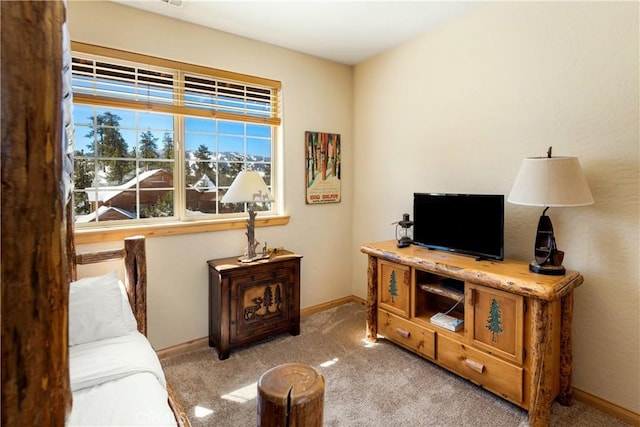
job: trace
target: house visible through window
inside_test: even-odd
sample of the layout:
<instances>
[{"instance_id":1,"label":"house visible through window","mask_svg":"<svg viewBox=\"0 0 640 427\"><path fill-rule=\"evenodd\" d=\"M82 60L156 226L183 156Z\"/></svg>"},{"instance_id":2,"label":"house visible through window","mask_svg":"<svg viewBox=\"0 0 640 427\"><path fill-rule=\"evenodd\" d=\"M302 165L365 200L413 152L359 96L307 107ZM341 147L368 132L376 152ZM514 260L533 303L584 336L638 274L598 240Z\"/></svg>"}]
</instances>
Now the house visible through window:
<instances>
[{"instance_id":1,"label":"house visible through window","mask_svg":"<svg viewBox=\"0 0 640 427\"><path fill-rule=\"evenodd\" d=\"M280 124L279 109L280 82L225 71L77 43L73 43L72 81L74 98L75 149L74 164L74 200L76 223L103 224L145 221L149 222L222 218L245 209L244 204L230 205L221 203L222 196L242 169L251 168L260 172L269 188L273 191L274 151L276 131ZM272 204L259 202L256 210L272 211Z\"/></svg>"}]
</instances>

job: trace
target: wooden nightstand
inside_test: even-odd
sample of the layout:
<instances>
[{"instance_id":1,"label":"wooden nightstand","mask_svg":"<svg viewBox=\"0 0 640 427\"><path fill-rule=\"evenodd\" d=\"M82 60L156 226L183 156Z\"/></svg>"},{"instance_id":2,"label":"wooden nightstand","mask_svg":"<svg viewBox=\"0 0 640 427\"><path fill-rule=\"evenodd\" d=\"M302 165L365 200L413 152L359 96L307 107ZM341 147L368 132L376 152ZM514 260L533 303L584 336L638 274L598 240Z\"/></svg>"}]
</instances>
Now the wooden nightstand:
<instances>
[{"instance_id":1,"label":"wooden nightstand","mask_svg":"<svg viewBox=\"0 0 640 427\"><path fill-rule=\"evenodd\" d=\"M300 262L301 256L285 250L278 250L268 259L243 264L235 257L207 261L209 268L209 345L217 348L219 360L229 358L230 349L265 339L284 332L289 332L293 335L298 335L300 330Z\"/></svg>"}]
</instances>

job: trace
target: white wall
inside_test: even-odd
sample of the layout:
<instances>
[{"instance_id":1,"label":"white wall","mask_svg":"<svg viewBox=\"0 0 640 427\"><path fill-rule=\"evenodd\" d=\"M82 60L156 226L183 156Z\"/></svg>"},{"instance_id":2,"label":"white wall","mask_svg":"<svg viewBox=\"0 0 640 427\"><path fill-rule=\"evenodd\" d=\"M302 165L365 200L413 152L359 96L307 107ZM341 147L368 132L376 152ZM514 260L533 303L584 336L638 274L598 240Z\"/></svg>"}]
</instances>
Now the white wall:
<instances>
[{"instance_id":1,"label":"white wall","mask_svg":"<svg viewBox=\"0 0 640 427\"><path fill-rule=\"evenodd\" d=\"M301 307L305 308L350 295L351 254L345 240L350 240L352 193L352 68L291 51L163 17L109 2L85 2L71 1L68 6L69 29L72 40L151 55L279 80L283 83L283 132L281 155L286 168L282 177L284 206L291 219L287 226L260 228L255 231L257 239L272 246L282 246L303 255L301 277ZM241 254L246 243L244 230L147 239L148 277L148 324L150 341L158 349L208 336L208 281L206 260ZM304 134L307 130L341 133L343 166L342 181L342 202L336 205L305 205L304 148ZM79 251L118 246L118 242L80 246ZM95 270L85 269L83 274L90 274Z\"/></svg>"},{"instance_id":2,"label":"white wall","mask_svg":"<svg viewBox=\"0 0 640 427\"><path fill-rule=\"evenodd\" d=\"M353 294L366 297L366 256L357 252L360 244L394 237L394 228L389 224L411 210L413 191L508 194L523 157L544 155L551 145L556 155L578 155L597 204L591 206L550 210L560 249L566 251L564 266L581 271L586 281L575 292L574 331L574 387L640 413L639 328L639 110L639 3L585 2L498 2L483 6L458 19L355 67L354 82L354 148L353 273ZM533 259L534 234L541 209L506 204L506 256L526 260Z\"/></svg>"}]
</instances>

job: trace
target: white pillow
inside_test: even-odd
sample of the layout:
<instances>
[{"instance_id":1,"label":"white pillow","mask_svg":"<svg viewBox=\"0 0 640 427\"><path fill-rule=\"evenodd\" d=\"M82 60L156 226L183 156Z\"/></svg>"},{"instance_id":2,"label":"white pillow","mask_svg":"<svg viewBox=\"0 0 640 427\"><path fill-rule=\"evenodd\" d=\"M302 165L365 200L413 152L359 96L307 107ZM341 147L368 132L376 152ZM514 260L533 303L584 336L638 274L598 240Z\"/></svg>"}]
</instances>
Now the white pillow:
<instances>
[{"instance_id":1,"label":"white pillow","mask_svg":"<svg viewBox=\"0 0 640 427\"><path fill-rule=\"evenodd\" d=\"M133 313L128 297L125 286L119 279L118 281L122 297L122 302L123 318L125 329L129 332L133 332L137 331L137 321Z\"/></svg>"},{"instance_id":2,"label":"white pillow","mask_svg":"<svg viewBox=\"0 0 640 427\"><path fill-rule=\"evenodd\" d=\"M101 276L84 278L71 283L69 295L69 345L71 346L88 342L125 335L128 333L123 314L123 296L118 282L117 271Z\"/></svg>"}]
</instances>

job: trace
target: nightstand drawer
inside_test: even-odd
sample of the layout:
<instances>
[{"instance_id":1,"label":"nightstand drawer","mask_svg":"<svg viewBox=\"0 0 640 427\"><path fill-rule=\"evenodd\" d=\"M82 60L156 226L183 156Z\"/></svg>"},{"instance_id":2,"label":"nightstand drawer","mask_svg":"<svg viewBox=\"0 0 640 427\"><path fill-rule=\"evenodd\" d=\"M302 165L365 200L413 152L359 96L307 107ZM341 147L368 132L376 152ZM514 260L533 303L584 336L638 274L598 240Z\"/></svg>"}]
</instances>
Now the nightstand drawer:
<instances>
[{"instance_id":1,"label":"nightstand drawer","mask_svg":"<svg viewBox=\"0 0 640 427\"><path fill-rule=\"evenodd\" d=\"M521 403L523 399L523 369L510 363L501 360L441 335L437 335L438 361L441 365L482 386L517 403Z\"/></svg>"},{"instance_id":2,"label":"nightstand drawer","mask_svg":"<svg viewBox=\"0 0 640 427\"><path fill-rule=\"evenodd\" d=\"M401 318L393 314L380 310L378 312L378 329L381 334L398 344L429 358L435 358L435 333L432 331L416 325L416 324Z\"/></svg>"}]
</instances>

